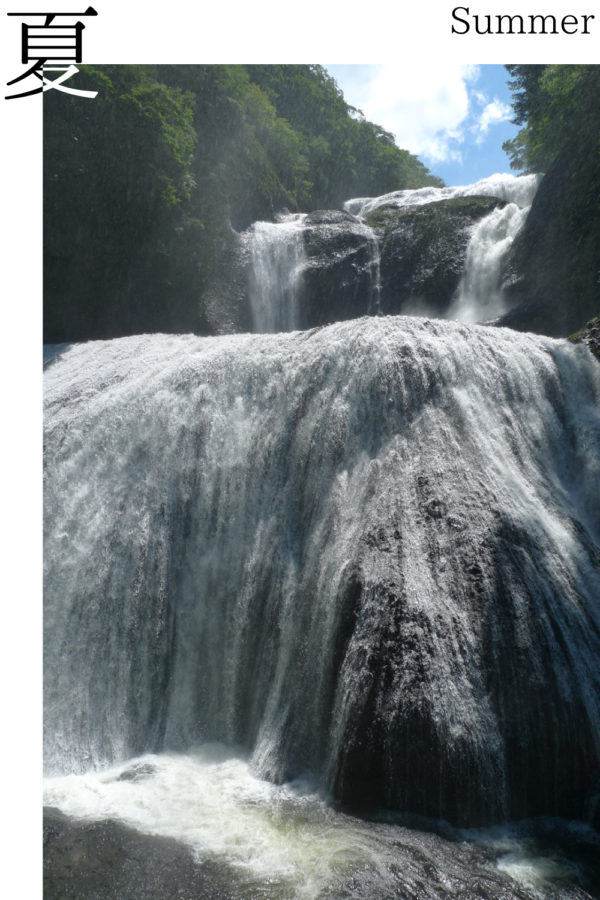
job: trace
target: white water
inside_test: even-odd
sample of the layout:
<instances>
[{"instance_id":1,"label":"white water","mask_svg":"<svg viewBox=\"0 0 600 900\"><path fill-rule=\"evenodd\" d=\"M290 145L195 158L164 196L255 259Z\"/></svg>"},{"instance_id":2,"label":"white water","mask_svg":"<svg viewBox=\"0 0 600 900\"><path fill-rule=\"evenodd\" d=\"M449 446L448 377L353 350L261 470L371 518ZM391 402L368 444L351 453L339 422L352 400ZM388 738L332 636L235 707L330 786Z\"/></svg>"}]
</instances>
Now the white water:
<instances>
[{"instance_id":1,"label":"white water","mask_svg":"<svg viewBox=\"0 0 600 900\"><path fill-rule=\"evenodd\" d=\"M334 900L351 897L355 900L391 900L396 897L434 900L455 896L480 900L484 897L535 899L546 898L584 898L588 895L576 887L580 869L553 848L543 847L529 836L526 828L460 833L438 823L445 837L385 821L366 821L332 810L306 781L277 786L260 780L253 773L244 754L220 745L203 745L186 754L147 755L101 772L45 779L44 802L59 807L68 815L90 820L117 819L145 833L174 838L184 842L199 860L221 861L233 870L239 900L261 897L276 900ZM578 838L593 845L597 839L589 830L579 827Z\"/></svg>"},{"instance_id":2,"label":"white water","mask_svg":"<svg viewBox=\"0 0 600 900\"><path fill-rule=\"evenodd\" d=\"M497 174L467 186L436 188L432 187L394 192L375 198L359 198L345 202L344 209L358 216L365 216L383 206L409 207L467 196L488 196L507 201L507 205L501 209L495 209L473 227L466 255L465 270L454 301L444 318L467 322L480 322L492 320L506 311L500 284L501 265L512 243L524 224L541 179L539 175L516 176L508 174Z\"/></svg>"},{"instance_id":3,"label":"white water","mask_svg":"<svg viewBox=\"0 0 600 900\"><path fill-rule=\"evenodd\" d=\"M447 315L448 318L466 322L479 322L496 318L506 311L503 294L500 288L500 275L502 262L516 236L522 227L529 211L529 207L522 208L511 202L506 207L495 209L474 226L467 250L465 269L455 300Z\"/></svg>"},{"instance_id":4,"label":"white water","mask_svg":"<svg viewBox=\"0 0 600 900\"><path fill-rule=\"evenodd\" d=\"M508 746L513 733L519 746L532 743L548 806L569 779L569 764L599 740L600 577L595 559L600 541L600 377L587 349L514 332L403 318L367 318L305 333L214 338L143 336L70 347L50 365L45 374L45 802L77 817L115 817L145 831L178 837L201 858L218 858L244 876L241 897L308 900L412 898L584 898L562 856L515 836L480 832L445 839L392 824L366 822L334 811L328 804L371 684L376 684L386 804L414 810L422 791L427 811L443 815L454 806L444 787L457 777L464 803L482 804L501 822L527 780L512 788ZM429 709L430 739L444 749L423 774L418 758L405 755L419 739L412 714ZM347 584L357 571L363 588L350 631ZM153 768L135 780L117 780L138 761Z\"/></svg>"},{"instance_id":5,"label":"white water","mask_svg":"<svg viewBox=\"0 0 600 900\"><path fill-rule=\"evenodd\" d=\"M598 372L586 349L514 332L419 320L374 318L349 322L306 334L199 339L192 337L139 337L73 347L46 372L46 762L49 772L79 771L120 760L156 746L184 749L202 740L221 740L250 746L259 773L279 778L310 770L327 790L334 785L368 680L362 660L378 658L387 631L419 639L412 656L387 657L380 702L391 711L381 737L387 801L411 796L411 779L397 782L395 755L403 758L402 718L423 705L431 711L430 741L443 746L447 765L467 754L475 767L468 789L500 817L512 808L503 720L514 716L512 727L527 745L532 739L530 711L512 696L526 666L535 682L549 678L560 698L534 723L542 743L555 728L566 737L577 718L582 754L584 727L598 740L599 576L593 561L599 533L600 437ZM498 615L496 644L473 622L469 569L476 561L486 608ZM331 655L347 630L347 587L353 571L361 578L356 625L340 658ZM511 645L502 617L507 603L526 657L503 660ZM491 692L486 682L489 652L497 653L503 680ZM545 658L552 620L560 623L562 649ZM388 621L385 595L399 598ZM548 778L549 799L561 787ZM429 805L437 810L433 780Z\"/></svg>"},{"instance_id":6,"label":"white water","mask_svg":"<svg viewBox=\"0 0 600 900\"><path fill-rule=\"evenodd\" d=\"M455 299L444 318L467 322L483 322L496 318L505 311L503 298L499 282L502 262L512 243L524 223L540 180L538 175L516 176L509 174L497 174L468 186L438 188L430 187L392 192L375 198L358 198L347 201L343 208L358 218L353 225L336 224L320 227L341 230L350 228L363 234L370 249L371 288L369 302L364 311L371 315L379 315L381 303L380 250L377 235L363 218L382 206L410 207L467 196L488 196L507 201L505 208L493 210L473 227L467 251L464 274ZM305 214L287 214L276 223L256 222L245 235L251 258L249 290L254 332L267 333L290 331L303 327L301 304L303 276L307 263L304 242ZM405 311L415 315L427 315L418 303L410 303L407 297Z\"/></svg>"},{"instance_id":7,"label":"white water","mask_svg":"<svg viewBox=\"0 0 600 900\"><path fill-rule=\"evenodd\" d=\"M354 215L363 217L381 207L389 205L400 207L417 206L438 201L468 196L485 196L496 197L509 203L514 203L521 208L530 206L540 181L540 175L517 176L510 174L494 174L471 185L450 187L428 187L391 192L374 198L357 198L349 200L344 204L344 209Z\"/></svg>"},{"instance_id":8,"label":"white water","mask_svg":"<svg viewBox=\"0 0 600 900\"><path fill-rule=\"evenodd\" d=\"M303 240L304 214L287 214L276 223L256 222L247 234L251 255L249 292L253 323L253 331L259 333L273 333L293 330L298 327L299 304L301 293L302 273L305 263L305 257Z\"/></svg>"}]
</instances>

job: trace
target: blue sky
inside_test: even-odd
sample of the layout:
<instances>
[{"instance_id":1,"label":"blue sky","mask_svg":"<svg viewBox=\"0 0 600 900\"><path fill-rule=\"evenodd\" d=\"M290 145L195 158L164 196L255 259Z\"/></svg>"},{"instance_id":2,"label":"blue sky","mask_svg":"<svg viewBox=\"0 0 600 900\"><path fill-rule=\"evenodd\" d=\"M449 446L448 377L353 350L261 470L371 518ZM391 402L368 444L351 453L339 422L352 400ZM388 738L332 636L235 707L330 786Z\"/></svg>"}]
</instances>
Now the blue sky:
<instances>
[{"instance_id":1,"label":"blue sky","mask_svg":"<svg viewBox=\"0 0 600 900\"><path fill-rule=\"evenodd\" d=\"M416 65L414 59L407 64L365 65L326 65L328 72L335 78L347 102L361 110L367 118L395 134L397 145L416 154L432 172L442 178L449 185L469 184L495 173L511 171L508 158L501 148L503 141L514 136L519 129L512 124L511 94L507 84L508 73L502 65L471 65L447 62L439 66L432 65L432 59L424 59L422 66Z\"/></svg>"}]
</instances>

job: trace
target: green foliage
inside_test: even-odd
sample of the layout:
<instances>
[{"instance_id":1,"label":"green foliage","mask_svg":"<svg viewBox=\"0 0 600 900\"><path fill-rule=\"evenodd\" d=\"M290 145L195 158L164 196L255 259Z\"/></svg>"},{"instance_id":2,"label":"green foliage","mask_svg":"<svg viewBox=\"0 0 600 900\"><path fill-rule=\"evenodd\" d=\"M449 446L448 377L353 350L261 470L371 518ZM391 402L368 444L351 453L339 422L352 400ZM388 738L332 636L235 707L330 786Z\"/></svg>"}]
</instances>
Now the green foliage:
<instances>
[{"instance_id":1,"label":"green foliage","mask_svg":"<svg viewBox=\"0 0 600 900\"><path fill-rule=\"evenodd\" d=\"M94 102L49 91L44 97L45 235L45 338L54 341L111 336L146 330L203 330L201 296L230 227L241 230L257 219L267 219L283 208L301 210L337 206L350 197L440 183L417 158L396 146L392 136L348 106L335 82L321 66L168 65L82 67L77 84L99 91Z\"/></svg>"},{"instance_id":2,"label":"green foliage","mask_svg":"<svg viewBox=\"0 0 600 900\"><path fill-rule=\"evenodd\" d=\"M515 138L502 144L509 157L513 168L530 171L545 171L557 157L573 140L574 136L582 143L589 144L593 153L598 154L598 141L600 137L600 67L592 65L543 65L515 66L506 66L512 78L509 84L513 92L514 124L525 125Z\"/></svg>"},{"instance_id":3,"label":"green foliage","mask_svg":"<svg viewBox=\"0 0 600 900\"><path fill-rule=\"evenodd\" d=\"M591 319L582 329L572 335L568 336L568 340L574 343L580 343L585 341L593 355L600 361L600 316Z\"/></svg>"},{"instance_id":4,"label":"green foliage","mask_svg":"<svg viewBox=\"0 0 600 900\"><path fill-rule=\"evenodd\" d=\"M348 106L334 79L321 66L285 65L251 65L246 67L250 76L265 92L280 114L289 122L301 139L301 148L308 161L312 187L301 207L309 209L337 206L350 197L361 195L377 195L392 190L430 185L442 186L443 182L431 174L416 157L395 145L393 136L377 125L367 121L360 111Z\"/></svg>"}]
</instances>

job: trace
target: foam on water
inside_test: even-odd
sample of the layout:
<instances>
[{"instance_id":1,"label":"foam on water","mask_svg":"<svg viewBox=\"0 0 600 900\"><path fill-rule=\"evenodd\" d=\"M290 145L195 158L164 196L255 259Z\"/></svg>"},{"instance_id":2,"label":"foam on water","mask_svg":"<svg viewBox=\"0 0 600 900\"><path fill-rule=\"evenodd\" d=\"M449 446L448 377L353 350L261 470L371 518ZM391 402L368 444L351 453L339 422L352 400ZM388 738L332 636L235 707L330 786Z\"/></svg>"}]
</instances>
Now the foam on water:
<instances>
[{"instance_id":1,"label":"foam on water","mask_svg":"<svg viewBox=\"0 0 600 900\"><path fill-rule=\"evenodd\" d=\"M444 837L396 824L363 820L332 810L306 781L276 787L255 777L244 754L216 744L199 747L187 754L146 755L103 771L45 779L44 802L74 817L94 820L115 819L148 834L177 838L190 848L199 862L208 859L224 862L240 874L241 899L257 897L333 900L339 898L430 900L456 896L481 900L485 897L510 898L584 898L577 865L547 855L541 858L532 841L485 832L472 835L468 841L439 822Z\"/></svg>"},{"instance_id":2,"label":"foam on water","mask_svg":"<svg viewBox=\"0 0 600 900\"><path fill-rule=\"evenodd\" d=\"M305 259L303 233L305 214L282 215L276 223L256 222L245 235L250 247L251 262L249 292L253 321L253 331L259 333L272 333L293 330L298 327L299 310L298 305Z\"/></svg>"},{"instance_id":3,"label":"foam on water","mask_svg":"<svg viewBox=\"0 0 600 900\"><path fill-rule=\"evenodd\" d=\"M390 205L399 207L418 206L433 202L469 196L485 196L496 197L523 208L530 206L542 176L534 174L517 176L497 173L470 185L447 187L428 187L396 191L372 198L356 198L346 201L343 209L357 216L366 216L382 206Z\"/></svg>"}]
</instances>

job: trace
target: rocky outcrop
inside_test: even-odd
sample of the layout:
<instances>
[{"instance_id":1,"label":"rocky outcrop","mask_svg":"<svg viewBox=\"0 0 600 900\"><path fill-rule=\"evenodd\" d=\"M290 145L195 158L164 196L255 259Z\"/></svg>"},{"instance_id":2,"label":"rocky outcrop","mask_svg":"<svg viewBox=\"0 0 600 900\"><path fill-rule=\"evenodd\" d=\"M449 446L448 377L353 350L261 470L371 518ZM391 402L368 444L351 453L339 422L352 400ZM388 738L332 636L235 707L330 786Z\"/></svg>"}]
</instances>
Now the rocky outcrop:
<instances>
[{"instance_id":1,"label":"rocky outcrop","mask_svg":"<svg viewBox=\"0 0 600 900\"><path fill-rule=\"evenodd\" d=\"M349 213L332 211L312 213L307 219L307 227L304 233L307 267L304 277L303 327L311 327L371 314L418 313L442 317L450 307L464 269L466 251L473 225L495 208L504 205L504 201L490 197L460 197L412 207L399 208L392 204L380 207L366 217L366 223Z\"/></svg>"},{"instance_id":2,"label":"rocky outcrop","mask_svg":"<svg viewBox=\"0 0 600 900\"><path fill-rule=\"evenodd\" d=\"M583 329L569 336L569 340L575 343L585 342L594 356L600 361L600 316L589 321Z\"/></svg>"},{"instance_id":3,"label":"rocky outcrop","mask_svg":"<svg viewBox=\"0 0 600 900\"><path fill-rule=\"evenodd\" d=\"M344 211L332 210L312 212L307 218L303 236L307 263L303 273L302 292L301 327L306 328L355 318L376 312L377 299L376 290L377 239L370 227L356 217Z\"/></svg>"},{"instance_id":4,"label":"rocky outcrop","mask_svg":"<svg viewBox=\"0 0 600 900\"><path fill-rule=\"evenodd\" d=\"M467 248L472 228L479 220L504 202L498 198L471 196L433 202L416 207L399 208L392 204L380 207L363 219L341 210L316 211L306 216L302 233L305 258L297 290L298 302L296 328L304 329L375 314L421 314L443 317L450 306L463 273ZM249 294L252 233L239 235L232 231L223 242L213 280L204 297L204 310L210 332L218 334L248 331L253 327Z\"/></svg>"},{"instance_id":5,"label":"rocky outcrop","mask_svg":"<svg viewBox=\"0 0 600 900\"><path fill-rule=\"evenodd\" d=\"M233 228L229 228L221 237L220 243L216 250L215 269L202 298L202 308L208 334L217 335L252 331L252 319L248 294L248 280L249 260L248 243Z\"/></svg>"},{"instance_id":6,"label":"rocky outcrop","mask_svg":"<svg viewBox=\"0 0 600 900\"><path fill-rule=\"evenodd\" d=\"M558 156L541 183L524 226L516 238L504 265L503 286L505 297L513 309L498 322L519 330L563 337L581 328L584 323L600 313L600 168L597 148L581 143L570 147Z\"/></svg>"},{"instance_id":7,"label":"rocky outcrop","mask_svg":"<svg viewBox=\"0 0 600 900\"><path fill-rule=\"evenodd\" d=\"M472 226L496 207L505 205L503 200L491 197L470 196L429 203L421 206L398 208L394 206L381 206L366 218L379 236L381 248L381 310L383 314L411 313L442 316L448 311L464 270L465 257Z\"/></svg>"}]
</instances>

